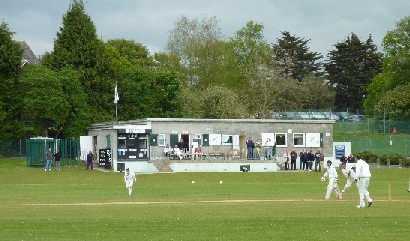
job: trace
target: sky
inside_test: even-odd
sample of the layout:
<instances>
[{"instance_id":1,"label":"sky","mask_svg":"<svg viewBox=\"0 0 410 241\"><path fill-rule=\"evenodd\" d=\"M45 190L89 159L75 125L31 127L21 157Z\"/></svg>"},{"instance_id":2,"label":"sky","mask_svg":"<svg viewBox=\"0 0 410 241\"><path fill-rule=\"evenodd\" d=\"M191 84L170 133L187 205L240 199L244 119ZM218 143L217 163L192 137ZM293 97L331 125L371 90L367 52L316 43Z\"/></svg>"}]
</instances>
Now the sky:
<instances>
[{"instance_id":1,"label":"sky","mask_svg":"<svg viewBox=\"0 0 410 241\"><path fill-rule=\"evenodd\" d=\"M268 43L275 43L281 36L281 31L287 31L296 36L310 41L308 45L311 51L321 53L325 58L330 50L334 50L334 44L345 41L353 32L364 42L371 34L375 45L382 51L381 43L386 33L396 28L396 23L410 14L410 0L235 0L84 0L86 13L90 16L97 30L97 35L104 41L121 38L135 41L147 47L152 52L165 52L170 30L174 27L179 17L184 16L190 19L196 18L201 19L215 17L219 22L219 26L226 41L250 21L254 21L263 25L265 38ZM0 0L0 22L6 22L13 33L13 40L25 40L37 56L53 50L54 39L62 24L63 15L68 11L71 0Z\"/></svg>"}]
</instances>

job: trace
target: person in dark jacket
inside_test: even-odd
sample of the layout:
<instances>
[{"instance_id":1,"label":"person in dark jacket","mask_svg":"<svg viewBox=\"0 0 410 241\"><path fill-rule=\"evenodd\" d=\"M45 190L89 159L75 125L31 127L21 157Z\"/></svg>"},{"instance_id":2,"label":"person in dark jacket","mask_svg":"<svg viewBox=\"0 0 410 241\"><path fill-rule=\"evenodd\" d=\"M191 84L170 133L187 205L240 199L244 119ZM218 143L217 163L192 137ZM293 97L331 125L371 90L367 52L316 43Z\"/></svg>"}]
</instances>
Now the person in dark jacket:
<instances>
[{"instance_id":1,"label":"person in dark jacket","mask_svg":"<svg viewBox=\"0 0 410 241\"><path fill-rule=\"evenodd\" d=\"M92 153L92 151L89 151L88 155L87 153L87 170L93 170L93 163L94 157Z\"/></svg>"},{"instance_id":2,"label":"person in dark jacket","mask_svg":"<svg viewBox=\"0 0 410 241\"><path fill-rule=\"evenodd\" d=\"M56 166L56 170L60 170L61 169L61 165L60 163L62 155L60 151L57 151L54 155L55 164Z\"/></svg>"},{"instance_id":3,"label":"person in dark jacket","mask_svg":"<svg viewBox=\"0 0 410 241\"><path fill-rule=\"evenodd\" d=\"M290 154L291 164L291 170L297 170L296 167L297 154L293 149Z\"/></svg>"},{"instance_id":4,"label":"person in dark jacket","mask_svg":"<svg viewBox=\"0 0 410 241\"><path fill-rule=\"evenodd\" d=\"M253 159L253 154L254 144L250 136L246 142L247 150L247 157L248 161L249 159Z\"/></svg>"},{"instance_id":5,"label":"person in dark jacket","mask_svg":"<svg viewBox=\"0 0 410 241\"><path fill-rule=\"evenodd\" d=\"M318 168L319 172L321 172L321 166L320 164L321 154L320 150L317 150L315 154L315 171L316 173Z\"/></svg>"},{"instance_id":6,"label":"person in dark jacket","mask_svg":"<svg viewBox=\"0 0 410 241\"><path fill-rule=\"evenodd\" d=\"M311 151L308 152L307 165L307 171L311 172L312 171L313 163L315 159L315 156L313 152Z\"/></svg>"}]
</instances>

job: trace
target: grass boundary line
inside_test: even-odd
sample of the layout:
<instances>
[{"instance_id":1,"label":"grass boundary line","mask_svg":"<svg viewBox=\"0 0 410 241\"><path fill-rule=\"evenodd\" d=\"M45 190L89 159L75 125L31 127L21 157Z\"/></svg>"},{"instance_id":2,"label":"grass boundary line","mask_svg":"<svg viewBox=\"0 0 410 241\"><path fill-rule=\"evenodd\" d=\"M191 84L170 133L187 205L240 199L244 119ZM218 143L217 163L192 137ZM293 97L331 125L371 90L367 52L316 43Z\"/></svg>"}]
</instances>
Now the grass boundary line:
<instances>
[{"instance_id":1,"label":"grass boundary line","mask_svg":"<svg viewBox=\"0 0 410 241\"><path fill-rule=\"evenodd\" d=\"M277 202L330 202L332 201L343 202L343 200L339 200L305 199L298 199L276 200L219 200L197 201L177 202L172 201L166 202L111 202L77 203L43 203L19 204L25 206L95 206L116 205L152 205L181 204L206 203L246 203ZM383 200L374 200L377 202L410 202L410 200L387 200L381 199ZM347 200L350 202L353 200Z\"/></svg>"}]
</instances>

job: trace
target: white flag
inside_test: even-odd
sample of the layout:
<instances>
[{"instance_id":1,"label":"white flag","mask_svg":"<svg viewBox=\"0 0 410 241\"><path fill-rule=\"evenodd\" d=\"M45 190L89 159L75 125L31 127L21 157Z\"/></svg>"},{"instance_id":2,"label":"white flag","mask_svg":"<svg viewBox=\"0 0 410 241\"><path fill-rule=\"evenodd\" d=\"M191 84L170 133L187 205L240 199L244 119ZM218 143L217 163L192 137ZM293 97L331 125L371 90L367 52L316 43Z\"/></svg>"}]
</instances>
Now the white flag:
<instances>
[{"instance_id":1,"label":"white flag","mask_svg":"<svg viewBox=\"0 0 410 241\"><path fill-rule=\"evenodd\" d=\"M117 84L116 82L115 90L114 99L114 103L117 104L119 99L119 97L117 89Z\"/></svg>"}]
</instances>

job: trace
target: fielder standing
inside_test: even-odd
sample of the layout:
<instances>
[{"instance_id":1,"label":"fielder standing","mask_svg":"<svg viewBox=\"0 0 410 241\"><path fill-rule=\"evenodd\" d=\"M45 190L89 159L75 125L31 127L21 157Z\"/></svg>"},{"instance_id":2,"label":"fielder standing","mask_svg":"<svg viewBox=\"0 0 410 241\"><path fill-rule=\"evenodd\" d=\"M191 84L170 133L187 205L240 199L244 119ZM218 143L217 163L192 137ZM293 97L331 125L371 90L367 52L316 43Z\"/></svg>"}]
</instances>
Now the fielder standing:
<instances>
[{"instance_id":1,"label":"fielder standing","mask_svg":"<svg viewBox=\"0 0 410 241\"><path fill-rule=\"evenodd\" d=\"M366 197L368 203L367 207L370 207L372 204L372 200L370 196L368 191L368 187L370 182L371 175L370 171L369 166L360 156L357 156L356 171L356 176L355 181L357 184L359 193L360 201L359 206L358 204L357 208L361 208L365 207L365 203L364 198Z\"/></svg>"},{"instance_id":2,"label":"fielder standing","mask_svg":"<svg viewBox=\"0 0 410 241\"><path fill-rule=\"evenodd\" d=\"M330 197L331 192L334 191L338 199L342 199L342 196L339 190L338 185L338 175L336 170L332 165L332 163L329 159L327 162L327 170L321 179L321 181L325 181L326 177L330 178L329 179L329 183L327 187L327 190L326 195L324 199L328 200Z\"/></svg>"},{"instance_id":3,"label":"fielder standing","mask_svg":"<svg viewBox=\"0 0 410 241\"><path fill-rule=\"evenodd\" d=\"M127 168L124 176L124 179L127 190L128 189L129 195L130 197L132 193L132 189L133 185L136 181L136 177L134 172L130 172L129 168Z\"/></svg>"}]
</instances>

